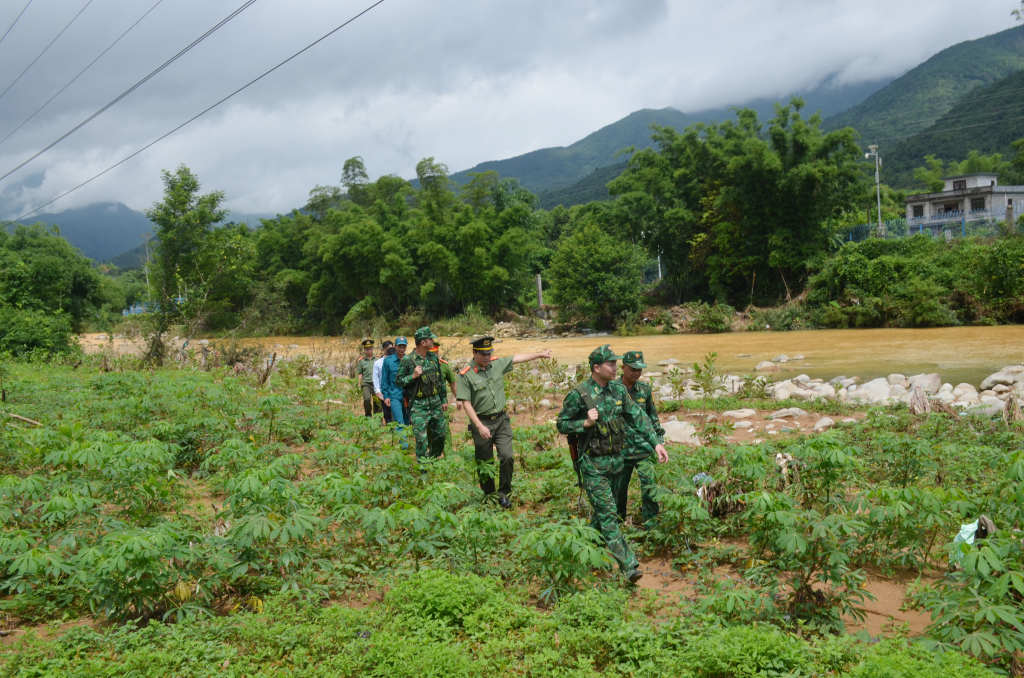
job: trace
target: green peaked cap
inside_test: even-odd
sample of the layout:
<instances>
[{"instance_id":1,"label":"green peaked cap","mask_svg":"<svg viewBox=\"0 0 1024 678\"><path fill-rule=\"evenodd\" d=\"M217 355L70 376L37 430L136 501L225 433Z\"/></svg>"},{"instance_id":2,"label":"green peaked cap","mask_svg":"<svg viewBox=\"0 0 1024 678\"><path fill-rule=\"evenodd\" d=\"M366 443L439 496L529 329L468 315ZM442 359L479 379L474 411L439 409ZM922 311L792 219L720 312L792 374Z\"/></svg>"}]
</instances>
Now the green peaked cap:
<instances>
[{"instance_id":1,"label":"green peaked cap","mask_svg":"<svg viewBox=\"0 0 1024 678\"><path fill-rule=\"evenodd\" d=\"M431 330L429 326L425 326L418 329L414 334L414 338L417 342L424 339L433 339L438 337Z\"/></svg>"},{"instance_id":2,"label":"green peaked cap","mask_svg":"<svg viewBox=\"0 0 1024 678\"><path fill-rule=\"evenodd\" d=\"M629 351L623 354L622 360L624 364L637 369L644 369L648 366L644 362L643 354L642 351Z\"/></svg>"},{"instance_id":3,"label":"green peaked cap","mask_svg":"<svg viewBox=\"0 0 1024 678\"><path fill-rule=\"evenodd\" d=\"M615 353L607 343L591 352L589 356L589 361L591 365L593 365L610 361L614 361L622 359L622 356Z\"/></svg>"}]
</instances>

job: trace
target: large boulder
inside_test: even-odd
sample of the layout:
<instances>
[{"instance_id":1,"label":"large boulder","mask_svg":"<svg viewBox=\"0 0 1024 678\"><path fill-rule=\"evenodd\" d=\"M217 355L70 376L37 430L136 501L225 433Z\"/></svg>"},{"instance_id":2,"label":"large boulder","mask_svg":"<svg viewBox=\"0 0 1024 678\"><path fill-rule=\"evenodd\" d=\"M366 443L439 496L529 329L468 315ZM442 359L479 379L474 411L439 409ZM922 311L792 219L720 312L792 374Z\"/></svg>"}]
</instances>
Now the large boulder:
<instances>
[{"instance_id":1,"label":"large boulder","mask_svg":"<svg viewBox=\"0 0 1024 678\"><path fill-rule=\"evenodd\" d=\"M743 420L737 421L732 424L733 428L740 430L750 429L753 425L752 421Z\"/></svg>"},{"instance_id":2,"label":"large boulder","mask_svg":"<svg viewBox=\"0 0 1024 678\"><path fill-rule=\"evenodd\" d=\"M789 417L807 416L807 412L799 408L794 407L780 410L773 413L767 418L772 419L779 419Z\"/></svg>"},{"instance_id":3,"label":"large boulder","mask_svg":"<svg viewBox=\"0 0 1024 678\"><path fill-rule=\"evenodd\" d=\"M788 363L790 359L784 353L771 360L774 363Z\"/></svg>"},{"instance_id":4,"label":"large boulder","mask_svg":"<svg viewBox=\"0 0 1024 678\"><path fill-rule=\"evenodd\" d=\"M791 380L797 384L804 385L808 384L811 380L809 376L805 374L801 374Z\"/></svg>"},{"instance_id":5,"label":"large boulder","mask_svg":"<svg viewBox=\"0 0 1024 678\"><path fill-rule=\"evenodd\" d=\"M891 395L891 388L886 378L878 378L859 386L856 390L851 393L851 398L858 401L879 404L887 402Z\"/></svg>"},{"instance_id":6,"label":"large boulder","mask_svg":"<svg viewBox=\"0 0 1024 678\"><path fill-rule=\"evenodd\" d=\"M661 424L665 432L664 437L666 442L678 443L696 447L702 446L696 434L696 430L693 424L681 421L668 421Z\"/></svg>"},{"instance_id":7,"label":"large boulder","mask_svg":"<svg viewBox=\"0 0 1024 678\"><path fill-rule=\"evenodd\" d=\"M826 400L835 400L837 395L834 387L828 384L815 384L814 389L818 394L818 395Z\"/></svg>"},{"instance_id":8,"label":"large boulder","mask_svg":"<svg viewBox=\"0 0 1024 678\"><path fill-rule=\"evenodd\" d=\"M1012 385L1016 375L1008 369L1004 369L991 375L982 381L980 388L983 391L991 389L996 385Z\"/></svg>"},{"instance_id":9,"label":"large boulder","mask_svg":"<svg viewBox=\"0 0 1024 678\"><path fill-rule=\"evenodd\" d=\"M819 433L829 429L834 426L835 421L828 417L823 417L817 421L813 427L813 431Z\"/></svg>"},{"instance_id":10,"label":"large boulder","mask_svg":"<svg viewBox=\"0 0 1024 678\"><path fill-rule=\"evenodd\" d=\"M762 361L755 366L755 371L775 371L779 369L777 365L770 361Z\"/></svg>"},{"instance_id":11,"label":"large boulder","mask_svg":"<svg viewBox=\"0 0 1024 678\"><path fill-rule=\"evenodd\" d=\"M917 375L910 379L911 391L914 386L920 386L925 393L929 394L933 394L937 393L942 384L941 376L936 373Z\"/></svg>"},{"instance_id":12,"label":"large boulder","mask_svg":"<svg viewBox=\"0 0 1024 678\"><path fill-rule=\"evenodd\" d=\"M890 374L887 378L887 380L890 385L894 385L901 384L906 378L904 375L896 373Z\"/></svg>"}]
</instances>

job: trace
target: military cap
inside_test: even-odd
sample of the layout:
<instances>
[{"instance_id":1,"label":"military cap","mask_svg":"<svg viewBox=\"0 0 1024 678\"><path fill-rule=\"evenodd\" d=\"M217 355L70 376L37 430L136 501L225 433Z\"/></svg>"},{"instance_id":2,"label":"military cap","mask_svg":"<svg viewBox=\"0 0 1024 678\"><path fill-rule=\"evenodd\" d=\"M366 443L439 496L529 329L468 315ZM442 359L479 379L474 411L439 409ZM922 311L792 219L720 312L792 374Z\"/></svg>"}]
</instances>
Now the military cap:
<instances>
[{"instance_id":1,"label":"military cap","mask_svg":"<svg viewBox=\"0 0 1024 678\"><path fill-rule=\"evenodd\" d=\"M484 353L489 353L493 352L493 345L494 337L490 336L486 336L477 339L471 342L474 351L478 351Z\"/></svg>"},{"instance_id":2,"label":"military cap","mask_svg":"<svg viewBox=\"0 0 1024 678\"><path fill-rule=\"evenodd\" d=\"M623 356L615 354L610 345L606 344L591 352L589 356L589 361L591 365L612 361L620 360Z\"/></svg>"},{"instance_id":3,"label":"military cap","mask_svg":"<svg viewBox=\"0 0 1024 678\"><path fill-rule=\"evenodd\" d=\"M425 339L433 339L438 337L431 330L429 326L419 328L414 335L414 339L418 342Z\"/></svg>"},{"instance_id":4,"label":"military cap","mask_svg":"<svg viewBox=\"0 0 1024 678\"><path fill-rule=\"evenodd\" d=\"M407 345L408 343L406 337L402 336L398 336L395 341L395 345Z\"/></svg>"},{"instance_id":5,"label":"military cap","mask_svg":"<svg viewBox=\"0 0 1024 678\"><path fill-rule=\"evenodd\" d=\"M367 338L362 341L361 344L364 347L370 347L374 346L374 341L371 339Z\"/></svg>"},{"instance_id":6,"label":"military cap","mask_svg":"<svg viewBox=\"0 0 1024 678\"><path fill-rule=\"evenodd\" d=\"M644 360L642 351L629 351L624 353L622 358L623 364L627 365L636 369L643 369L647 367Z\"/></svg>"}]
</instances>

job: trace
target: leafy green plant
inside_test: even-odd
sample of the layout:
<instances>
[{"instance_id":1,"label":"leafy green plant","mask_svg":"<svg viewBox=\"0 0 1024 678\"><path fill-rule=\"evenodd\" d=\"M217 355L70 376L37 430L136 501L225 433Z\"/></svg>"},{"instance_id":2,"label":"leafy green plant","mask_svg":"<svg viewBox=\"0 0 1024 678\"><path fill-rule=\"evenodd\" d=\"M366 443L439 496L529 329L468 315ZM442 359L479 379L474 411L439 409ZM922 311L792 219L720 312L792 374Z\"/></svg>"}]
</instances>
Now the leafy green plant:
<instances>
[{"instance_id":1,"label":"leafy green plant","mask_svg":"<svg viewBox=\"0 0 1024 678\"><path fill-rule=\"evenodd\" d=\"M551 523L526 531L517 538L513 545L522 564L522 580L526 582L537 581L543 587L539 598L548 605L576 590L589 579L594 569L610 569L614 562L606 549L596 544L603 542L601 535L583 520L574 519L563 523Z\"/></svg>"}]
</instances>

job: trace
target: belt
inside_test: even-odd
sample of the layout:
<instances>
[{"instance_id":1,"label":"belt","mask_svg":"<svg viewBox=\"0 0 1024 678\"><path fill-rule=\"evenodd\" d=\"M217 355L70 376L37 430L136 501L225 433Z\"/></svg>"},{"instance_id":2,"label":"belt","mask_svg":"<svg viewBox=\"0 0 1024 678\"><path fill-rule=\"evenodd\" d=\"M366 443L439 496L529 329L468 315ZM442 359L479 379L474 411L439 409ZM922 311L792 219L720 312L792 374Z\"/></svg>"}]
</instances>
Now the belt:
<instances>
[{"instance_id":1,"label":"belt","mask_svg":"<svg viewBox=\"0 0 1024 678\"><path fill-rule=\"evenodd\" d=\"M478 414L478 417L482 420L494 421L506 414L507 413L503 410L500 412L495 414L489 415Z\"/></svg>"}]
</instances>

